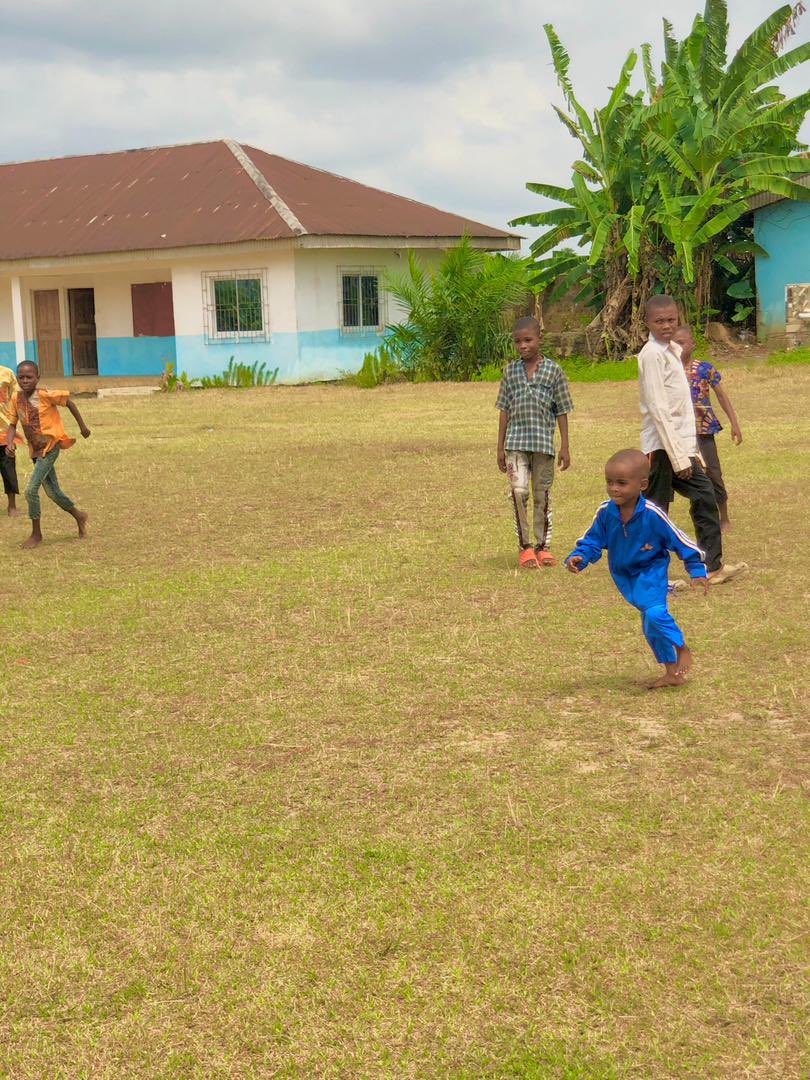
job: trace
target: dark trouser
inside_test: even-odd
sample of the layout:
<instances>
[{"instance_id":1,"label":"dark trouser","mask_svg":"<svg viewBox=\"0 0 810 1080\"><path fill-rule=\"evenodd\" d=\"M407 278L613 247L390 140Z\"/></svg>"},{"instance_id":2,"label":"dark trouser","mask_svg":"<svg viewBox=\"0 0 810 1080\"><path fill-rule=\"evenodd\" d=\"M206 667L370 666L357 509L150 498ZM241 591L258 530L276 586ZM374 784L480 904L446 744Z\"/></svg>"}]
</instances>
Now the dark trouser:
<instances>
[{"instance_id":1,"label":"dark trouser","mask_svg":"<svg viewBox=\"0 0 810 1080\"><path fill-rule=\"evenodd\" d=\"M723 506L727 501L728 497L723 479L719 456L714 435L703 435L698 437L698 447L704 463L705 471L712 483L714 490L718 507Z\"/></svg>"},{"instance_id":2,"label":"dark trouser","mask_svg":"<svg viewBox=\"0 0 810 1080\"><path fill-rule=\"evenodd\" d=\"M4 491L6 495L15 495L19 494L15 457L6 454L4 448L0 447L0 472L2 476Z\"/></svg>"},{"instance_id":3,"label":"dark trouser","mask_svg":"<svg viewBox=\"0 0 810 1080\"><path fill-rule=\"evenodd\" d=\"M665 451L659 448L650 454L651 471L645 496L667 513L675 491L690 501L690 513L694 526L698 544L705 553L705 563L709 574L722 566L722 544L719 514L713 486L697 458L691 458L692 476L686 480L678 478L673 471L671 463Z\"/></svg>"}]
</instances>

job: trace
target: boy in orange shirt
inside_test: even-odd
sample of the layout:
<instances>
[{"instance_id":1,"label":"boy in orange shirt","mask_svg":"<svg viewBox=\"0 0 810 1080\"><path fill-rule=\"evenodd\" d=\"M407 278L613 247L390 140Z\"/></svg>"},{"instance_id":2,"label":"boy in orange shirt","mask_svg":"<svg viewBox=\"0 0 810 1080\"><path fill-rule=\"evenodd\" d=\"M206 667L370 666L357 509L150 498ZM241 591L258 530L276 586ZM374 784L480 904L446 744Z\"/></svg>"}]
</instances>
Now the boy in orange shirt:
<instances>
[{"instance_id":1,"label":"boy in orange shirt","mask_svg":"<svg viewBox=\"0 0 810 1080\"><path fill-rule=\"evenodd\" d=\"M56 476L55 465L61 449L71 447L76 441L65 433L58 406L66 407L76 419L83 437L88 438L91 433L71 399L68 391L52 391L37 388L40 376L38 366L29 360L17 366L17 379L20 389L13 394L8 412L8 427L6 443L6 454L12 454L18 421L22 423L34 467L26 492L32 527L31 536L21 546L25 549L34 548L42 542L39 490L41 485L49 497L76 520L80 539L85 537L88 514L77 509L74 503L62 492Z\"/></svg>"}]
</instances>

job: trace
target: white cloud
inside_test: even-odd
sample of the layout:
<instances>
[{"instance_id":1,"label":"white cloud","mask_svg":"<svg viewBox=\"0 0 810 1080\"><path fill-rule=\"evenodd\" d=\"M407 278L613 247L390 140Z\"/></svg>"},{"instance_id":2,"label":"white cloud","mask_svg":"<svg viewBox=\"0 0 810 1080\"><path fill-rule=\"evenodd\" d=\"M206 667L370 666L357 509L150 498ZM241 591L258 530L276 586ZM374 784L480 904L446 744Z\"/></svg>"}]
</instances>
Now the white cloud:
<instances>
[{"instance_id":1,"label":"white cloud","mask_svg":"<svg viewBox=\"0 0 810 1080\"><path fill-rule=\"evenodd\" d=\"M629 49L647 39L659 46L663 9L633 0L609 10L596 0L551 0L540 8L530 0L444 0L396 0L388 5L359 0L302 0L291 6L253 0L179 2L98 0L0 0L5 33L0 88L5 107L0 160L120 149L227 136L500 226L542 204L524 188L526 180L564 181L577 149L550 108L560 100L541 23L550 19L572 55L571 77L586 108L602 103ZM732 3L733 46L773 9L759 0ZM688 10L675 18L677 34L686 33L693 16ZM784 87L795 94L805 87L806 76L798 72ZM810 14L790 47L808 38Z\"/></svg>"}]
</instances>

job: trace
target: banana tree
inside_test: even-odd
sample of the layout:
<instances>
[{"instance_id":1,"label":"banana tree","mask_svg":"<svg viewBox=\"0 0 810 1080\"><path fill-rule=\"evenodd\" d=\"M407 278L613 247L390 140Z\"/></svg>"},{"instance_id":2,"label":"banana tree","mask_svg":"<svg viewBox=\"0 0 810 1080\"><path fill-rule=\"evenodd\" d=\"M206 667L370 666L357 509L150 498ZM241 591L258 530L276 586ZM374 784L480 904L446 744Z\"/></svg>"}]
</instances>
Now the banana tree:
<instances>
[{"instance_id":1,"label":"banana tree","mask_svg":"<svg viewBox=\"0 0 810 1080\"><path fill-rule=\"evenodd\" d=\"M632 93L629 88L639 55L631 50L605 107L589 115L577 99L569 76L570 58L550 24L544 26L555 70L568 109L555 111L581 148L567 188L531 182L528 189L564 205L520 218L513 223L549 227L532 247L535 287L560 291L578 287L581 296L595 307L607 351L637 346L643 334L641 311L650 292L664 287L680 296L692 316L703 317L711 310L718 269L726 280L744 276L754 252L753 244L739 234L752 196L766 192L807 201L810 191L794 179L810 169L797 133L810 105L810 92L787 98L772 82L810 58L810 43L779 56L776 44L794 24L797 12L788 5L778 9L751 33L732 59L728 59L728 18L725 0L706 0L704 12L696 17L686 39L678 41L669 22L664 21L664 59L659 78L654 70L650 45L640 47L645 91ZM575 239L583 252L557 250L560 244Z\"/></svg>"}]
</instances>

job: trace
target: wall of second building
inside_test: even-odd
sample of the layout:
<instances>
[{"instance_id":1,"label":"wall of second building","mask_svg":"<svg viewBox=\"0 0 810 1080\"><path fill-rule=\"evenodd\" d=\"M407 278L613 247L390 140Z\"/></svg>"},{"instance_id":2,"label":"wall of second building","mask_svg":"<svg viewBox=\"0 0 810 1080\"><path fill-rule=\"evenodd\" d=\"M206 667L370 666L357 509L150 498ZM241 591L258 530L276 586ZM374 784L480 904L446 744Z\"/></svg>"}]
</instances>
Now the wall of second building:
<instances>
[{"instance_id":1,"label":"wall of second building","mask_svg":"<svg viewBox=\"0 0 810 1080\"><path fill-rule=\"evenodd\" d=\"M768 258L756 257L757 315L758 337L764 341L774 338L783 338L786 332L787 301L786 292L789 285L810 284L810 203L782 200L755 211L754 219L754 235L756 242L768 252Z\"/></svg>"}]
</instances>

